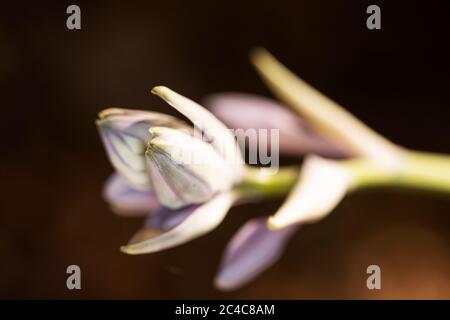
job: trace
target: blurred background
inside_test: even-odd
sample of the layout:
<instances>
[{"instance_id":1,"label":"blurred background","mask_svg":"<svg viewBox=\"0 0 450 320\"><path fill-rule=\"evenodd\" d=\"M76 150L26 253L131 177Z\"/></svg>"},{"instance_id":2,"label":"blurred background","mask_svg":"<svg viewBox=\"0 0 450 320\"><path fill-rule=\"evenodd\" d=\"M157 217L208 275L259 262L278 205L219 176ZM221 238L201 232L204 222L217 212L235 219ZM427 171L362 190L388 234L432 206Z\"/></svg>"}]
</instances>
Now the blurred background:
<instances>
[{"instance_id":1,"label":"blurred background","mask_svg":"<svg viewBox=\"0 0 450 320\"><path fill-rule=\"evenodd\" d=\"M450 199L443 196L385 190L352 194L325 220L303 228L289 244L283 259L243 289L228 293L215 291L212 281L227 242L242 224L252 217L274 213L281 201L235 207L221 226L206 236L169 251L144 256L126 256L118 250L142 224L142 220L116 217L101 198L102 185L112 170L99 139L94 123L98 110L113 106L148 109L176 114L149 91L153 86L163 84L198 101L208 94L220 91L240 91L271 96L248 62L248 52L254 45L264 46L301 77L340 103L372 127L397 143L412 148L450 154L449 46L448 1L237 1L169 1L33 1L11 1L3 5L0 14L0 87L2 148L0 162L0 298L125 299L185 298L314 299L450 298ZM366 289L366 267L371 264L380 265L382 272L382 291ZM69 291L66 287L66 266L78 264L82 271L82 290ZM371 31L366 28L366 7L377 3L381 8L382 30ZM66 28L66 8L71 4L80 5L82 30L72 32Z\"/></svg>"}]
</instances>

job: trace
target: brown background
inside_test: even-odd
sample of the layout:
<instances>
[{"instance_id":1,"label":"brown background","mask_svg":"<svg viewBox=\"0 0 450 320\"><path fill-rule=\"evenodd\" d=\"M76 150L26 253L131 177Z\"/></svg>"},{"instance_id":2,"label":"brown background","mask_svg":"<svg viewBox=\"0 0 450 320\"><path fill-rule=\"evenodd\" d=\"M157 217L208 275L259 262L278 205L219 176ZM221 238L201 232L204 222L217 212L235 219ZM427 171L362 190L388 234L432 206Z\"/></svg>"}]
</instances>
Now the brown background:
<instances>
[{"instance_id":1,"label":"brown background","mask_svg":"<svg viewBox=\"0 0 450 320\"><path fill-rule=\"evenodd\" d=\"M122 106L166 111L175 114L148 91L155 85L163 84L197 100L210 93L233 90L270 95L248 63L247 53L254 45L263 45L302 77L345 106L368 124L394 141L411 148L450 153L449 48L448 1L404 1L376 2L382 8L382 31L368 31L365 26L365 10L370 1L297 1L75 1L82 9L82 31L66 30L66 7L73 2L16 1L3 4L0 16L1 155L0 204L0 298L378 298L450 298L450 200L442 196L384 191L350 195L327 220L302 229L290 243L282 260L251 284L236 292L222 293L212 288L212 280L227 241L249 217L274 213L280 202L234 208L220 228L207 236L166 252L141 256L126 256L118 250L141 224L141 219L125 219L114 216L100 197L102 184L112 170L101 146L94 124L96 113L104 107ZM372 263L382 267L382 291L367 291L365 269ZM65 268L76 263L82 268L82 291L67 291Z\"/></svg>"}]
</instances>

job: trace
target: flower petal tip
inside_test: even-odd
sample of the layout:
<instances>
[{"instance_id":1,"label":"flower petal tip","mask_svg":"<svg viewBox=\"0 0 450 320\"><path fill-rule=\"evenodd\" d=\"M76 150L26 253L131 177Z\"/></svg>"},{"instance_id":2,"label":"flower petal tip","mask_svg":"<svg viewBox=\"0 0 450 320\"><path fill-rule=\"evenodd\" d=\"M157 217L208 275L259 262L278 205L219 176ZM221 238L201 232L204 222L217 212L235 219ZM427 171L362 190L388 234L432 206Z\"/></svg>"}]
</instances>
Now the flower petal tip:
<instances>
[{"instance_id":1,"label":"flower petal tip","mask_svg":"<svg viewBox=\"0 0 450 320\"><path fill-rule=\"evenodd\" d=\"M99 112L98 113L98 118L100 119L104 119L108 117L109 116L113 115L122 114L124 113L123 109L111 107L111 108L104 109Z\"/></svg>"},{"instance_id":2,"label":"flower petal tip","mask_svg":"<svg viewBox=\"0 0 450 320\"><path fill-rule=\"evenodd\" d=\"M281 229L291 224L289 223L291 222L278 218L280 217L274 216L272 216L267 219L267 224L266 224L268 229L273 231Z\"/></svg>"},{"instance_id":3,"label":"flower petal tip","mask_svg":"<svg viewBox=\"0 0 450 320\"><path fill-rule=\"evenodd\" d=\"M127 254L131 255L135 255L138 253L134 252L131 248L130 250L130 246L121 246L120 249L121 252Z\"/></svg>"},{"instance_id":4,"label":"flower petal tip","mask_svg":"<svg viewBox=\"0 0 450 320\"><path fill-rule=\"evenodd\" d=\"M120 247L120 251L123 253L130 255L138 255L152 253L158 251L160 250L151 250L147 247L144 249L146 250L140 249L142 247L138 245L140 244L131 244L129 245L124 245Z\"/></svg>"},{"instance_id":5,"label":"flower petal tip","mask_svg":"<svg viewBox=\"0 0 450 320\"><path fill-rule=\"evenodd\" d=\"M253 62L262 58L265 56L267 56L269 53L265 48L261 47L255 47L251 49L250 54L250 60Z\"/></svg>"},{"instance_id":6,"label":"flower petal tip","mask_svg":"<svg viewBox=\"0 0 450 320\"><path fill-rule=\"evenodd\" d=\"M156 86L151 89L151 93L159 96L165 100L166 100L169 94L173 92L172 90L165 86L159 85L161 86Z\"/></svg>"},{"instance_id":7,"label":"flower petal tip","mask_svg":"<svg viewBox=\"0 0 450 320\"><path fill-rule=\"evenodd\" d=\"M216 277L214 280L213 284L216 289L223 292L227 292L232 291L238 288L239 286L240 285L235 285L232 283L221 277Z\"/></svg>"}]
</instances>

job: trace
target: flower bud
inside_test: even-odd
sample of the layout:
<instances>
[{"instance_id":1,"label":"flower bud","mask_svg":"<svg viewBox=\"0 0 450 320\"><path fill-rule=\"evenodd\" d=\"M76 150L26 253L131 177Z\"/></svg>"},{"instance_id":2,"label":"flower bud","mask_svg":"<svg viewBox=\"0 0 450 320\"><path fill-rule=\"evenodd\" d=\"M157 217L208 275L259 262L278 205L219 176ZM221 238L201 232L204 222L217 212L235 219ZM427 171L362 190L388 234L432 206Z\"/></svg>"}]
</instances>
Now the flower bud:
<instances>
[{"instance_id":1,"label":"flower bud","mask_svg":"<svg viewBox=\"0 0 450 320\"><path fill-rule=\"evenodd\" d=\"M131 185L136 188L143 189L147 189L151 186L146 171L145 154L146 146L150 138L149 127L161 125L177 128L185 126L182 122L168 115L152 112L113 108L107 109L99 113L99 118L96 123L103 142L111 162L115 168L127 181Z\"/></svg>"},{"instance_id":2,"label":"flower bud","mask_svg":"<svg viewBox=\"0 0 450 320\"><path fill-rule=\"evenodd\" d=\"M233 169L211 145L180 130L161 127L152 127L150 131L152 138L145 153L147 160L148 172L155 192L162 205L171 208L178 208L190 204L201 203L208 200L216 193L230 189L233 183Z\"/></svg>"}]
</instances>

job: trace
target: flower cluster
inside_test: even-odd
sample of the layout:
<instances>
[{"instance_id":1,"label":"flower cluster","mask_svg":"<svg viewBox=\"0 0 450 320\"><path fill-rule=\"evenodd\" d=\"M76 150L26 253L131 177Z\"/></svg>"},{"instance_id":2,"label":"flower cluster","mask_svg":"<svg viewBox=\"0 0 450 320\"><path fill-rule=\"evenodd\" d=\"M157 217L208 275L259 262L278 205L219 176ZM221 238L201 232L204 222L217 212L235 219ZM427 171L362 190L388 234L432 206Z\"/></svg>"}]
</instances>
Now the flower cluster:
<instances>
[{"instance_id":1,"label":"flower cluster","mask_svg":"<svg viewBox=\"0 0 450 320\"><path fill-rule=\"evenodd\" d=\"M129 216L146 216L145 224L121 250L128 254L142 254L160 251L179 245L208 233L221 223L232 206L250 200L262 201L267 198L288 194L287 199L274 215L250 220L236 233L226 250L214 284L223 291L238 288L272 265L281 255L288 240L303 224L317 221L328 215L348 192L365 187L395 185L450 192L450 163L447 156L414 152L395 145L369 128L340 106L298 78L264 50L258 50L252 56L252 61L266 83L280 99L293 108L293 112L271 99L245 94L227 93L213 95L204 100L210 111L189 99L165 87L155 87L152 91L192 122L192 125L168 115L155 112L112 108L100 112L97 125L108 156L116 172L106 183L103 196L117 214ZM224 123L235 129L279 129L279 153L297 156L306 155L302 168L282 167L276 173L268 174L262 169L245 164L242 149Z\"/></svg>"}]
</instances>

